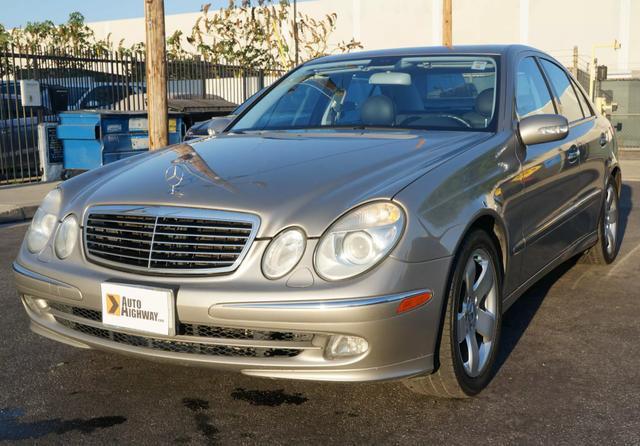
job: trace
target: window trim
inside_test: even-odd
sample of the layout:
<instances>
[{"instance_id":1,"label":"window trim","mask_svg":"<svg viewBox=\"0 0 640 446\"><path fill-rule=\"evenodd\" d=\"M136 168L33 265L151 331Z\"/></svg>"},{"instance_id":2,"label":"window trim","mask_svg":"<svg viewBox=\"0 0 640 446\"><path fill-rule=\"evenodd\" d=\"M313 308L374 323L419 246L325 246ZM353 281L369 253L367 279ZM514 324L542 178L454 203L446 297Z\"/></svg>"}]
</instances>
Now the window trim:
<instances>
[{"instance_id":1,"label":"window trim","mask_svg":"<svg viewBox=\"0 0 640 446\"><path fill-rule=\"evenodd\" d=\"M537 56L538 62L545 78L547 78L548 86L551 90L554 101L557 101L558 107L556 113L566 117L564 114L560 114L558 110L563 110L564 107L550 79L550 76L547 72L542 63L542 61L546 61L551 64L559 68L567 78L571 87L574 92L579 107L582 114L582 118L576 119L569 122L570 127L577 123L584 121L593 117L594 116L586 116L583 110L576 92L575 87L573 84L573 79L565 68L547 57L541 56Z\"/></svg>"},{"instance_id":2,"label":"window trim","mask_svg":"<svg viewBox=\"0 0 640 446\"><path fill-rule=\"evenodd\" d=\"M585 115L585 119L592 117L596 115L595 111L587 97L581 89L577 81L574 77L570 75L569 77L578 98L582 97L585 104L587 105L589 114ZM584 115L584 109L583 112ZM581 105L582 107L582 102Z\"/></svg>"},{"instance_id":3,"label":"window trim","mask_svg":"<svg viewBox=\"0 0 640 446\"><path fill-rule=\"evenodd\" d=\"M548 80L545 73L542 68L538 60L538 56L534 54L525 55L518 60L515 67L515 73L513 87L514 95L513 93L514 108L513 106L515 118L518 123L522 118L518 115L517 106L517 92L518 82L517 75L520 64L527 59L532 59L534 64L538 70L542 78L545 85L553 106L555 114L559 114L558 103L556 100L555 93L551 88Z\"/></svg>"}]
</instances>

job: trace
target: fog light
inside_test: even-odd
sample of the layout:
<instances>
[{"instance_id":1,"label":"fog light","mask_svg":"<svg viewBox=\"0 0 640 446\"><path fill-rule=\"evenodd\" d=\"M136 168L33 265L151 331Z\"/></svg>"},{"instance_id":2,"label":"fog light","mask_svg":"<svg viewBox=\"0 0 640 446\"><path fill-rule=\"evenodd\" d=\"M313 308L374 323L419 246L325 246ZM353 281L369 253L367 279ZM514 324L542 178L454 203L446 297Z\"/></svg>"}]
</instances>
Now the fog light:
<instances>
[{"instance_id":1,"label":"fog light","mask_svg":"<svg viewBox=\"0 0 640 446\"><path fill-rule=\"evenodd\" d=\"M23 297L25 302L30 309L35 313L40 314L43 310L47 310L49 306L47 301L43 299L32 297L33 296L24 295Z\"/></svg>"},{"instance_id":2,"label":"fog light","mask_svg":"<svg viewBox=\"0 0 640 446\"><path fill-rule=\"evenodd\" d=\"M365 353L368 349L368 343L365 339L355 336L337 335L330 338L328 346L328 353L330 357L346 357L358 355Z\"/></svg>"},{"instance_id":3,"label":"fog light","mask_svg":"<svg viewBox=\"0 0 640 446\"><path fill-rule=\"evenodd\" d=\"M49 306L47 301L43 299L37 298L34 299L35 304L39 309L44 310L48 309Z\"/></svg>"}]
</instances>

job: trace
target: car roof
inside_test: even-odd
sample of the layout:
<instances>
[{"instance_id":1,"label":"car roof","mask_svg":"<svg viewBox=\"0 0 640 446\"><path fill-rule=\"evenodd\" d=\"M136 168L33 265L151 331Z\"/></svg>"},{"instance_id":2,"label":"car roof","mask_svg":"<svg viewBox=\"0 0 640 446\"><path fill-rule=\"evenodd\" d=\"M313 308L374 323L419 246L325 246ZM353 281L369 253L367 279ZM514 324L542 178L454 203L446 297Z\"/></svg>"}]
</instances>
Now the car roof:
<instances>
[{"instance_id":1,"label":"car roof","mask_svg":"<svg viewBox=\"0 0 640 446\"><path fill-rule=\"evenodd\" d=\"M325 56L309 61L304 65L312 65L318 63L322 63L367 58L397 56L447 55L464 54L506 55L525 51L540 51L534 48L525 45L513 44L493 45L458 45L449 47L443 46L400 48L353 52L341 54Z\"/></svg>"}]
</instances>

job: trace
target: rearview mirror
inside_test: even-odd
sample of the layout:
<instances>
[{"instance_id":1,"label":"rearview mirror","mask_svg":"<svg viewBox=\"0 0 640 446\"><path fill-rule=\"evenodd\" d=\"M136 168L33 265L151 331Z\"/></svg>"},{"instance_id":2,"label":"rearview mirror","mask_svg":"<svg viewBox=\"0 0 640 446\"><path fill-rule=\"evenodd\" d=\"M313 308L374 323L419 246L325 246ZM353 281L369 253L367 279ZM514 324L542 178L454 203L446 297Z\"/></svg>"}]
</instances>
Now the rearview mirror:
<instances>
[{"instance_id":1,"label":"rearview mirror","mask_svg":"<svg viewBox=\"0 0 640 446\"><path fill-rule=\"evenodd\" d=\"M526 145L531 145L561 140L568 136L569 130L569 125L567 119L563 116L555 114L541 114L525 117L519 123L518 128L521 140Z\"/></svg>"},{"instance_id":2,"label":"rearview mirror","mask_svg":"<svg viewBox=\"0 0 640 446\"><path fill-rule=\"evenodd\" d=\"M207 133L210 135L216 135L222 133L229 125L233 121L233 117L229 116L220 117L212 118L207 128Z\"/></svg>"},{"instance_id":3,"label":"rearview mirror","mask_svg":"<svg viewBox=\"0 0 640 446\"><path fill-rule=\"evenodd\" d=\"M380 72L372 74L369 79L369 85L398 85L407 86L411 85L411 76L409 73L399 72L394 72L389 71L385 72Z\"/></svg>"}]
</instances>

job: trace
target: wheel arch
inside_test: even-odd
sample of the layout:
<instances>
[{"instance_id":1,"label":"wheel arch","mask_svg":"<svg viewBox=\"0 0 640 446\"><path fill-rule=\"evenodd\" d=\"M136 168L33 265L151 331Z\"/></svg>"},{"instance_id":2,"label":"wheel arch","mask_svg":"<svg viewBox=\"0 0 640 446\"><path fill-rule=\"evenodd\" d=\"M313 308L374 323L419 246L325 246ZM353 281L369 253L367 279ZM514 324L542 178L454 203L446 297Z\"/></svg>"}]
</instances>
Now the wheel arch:
<instances>
[{"instance_id":1,"label":"wheel arch","mask_svg":"<svg viewBox=\"0 0 640 446\"><path fill-rule=\"evenodd\" d=\"M611 172L611 176L614 180L616 185L617 193L618 191L618 196L620 196L622 187L622 173L620 168L617 164L612 170Z\"/></svg>"},{"instance_id":2,"label":"wheel arch","mask_svg":"<svg viewBox=\"0 0 640 446\"><path fill-rule=\"evenodd\" d=\"M504 279L509 263L509 252L508 248L509 244L508 235L505 225L501 217L494 211L490 209L483 209L475 215L462 233L456 245L454 252L457 254L463 241L472 230L479 229L485 231L492 239L499 254L499 259L502 276Z\"/></svg>"},{"instance_id":3,"label":"wheel arch","mask_svg":"<svg viewBox=\"0 0 640 446\"><path fill-rule=\"evenodd\" d=\"M509 242L505 225L501 218L494 210L484 208L474 215L470 222L461 233L457 241L450 264L447 276L447 292L441 308L440 324L436 340L434 360L434 371L438 369L440 365L439 355L442 338L444 320L449 302L449 287L453 278L455 261L459 255L461 246L466 237L473 231L478 229L486 232L493 241L499 254L500 269L503 284L506 270L509 261L508 250Z\"/></svg>"}]
</instances>

